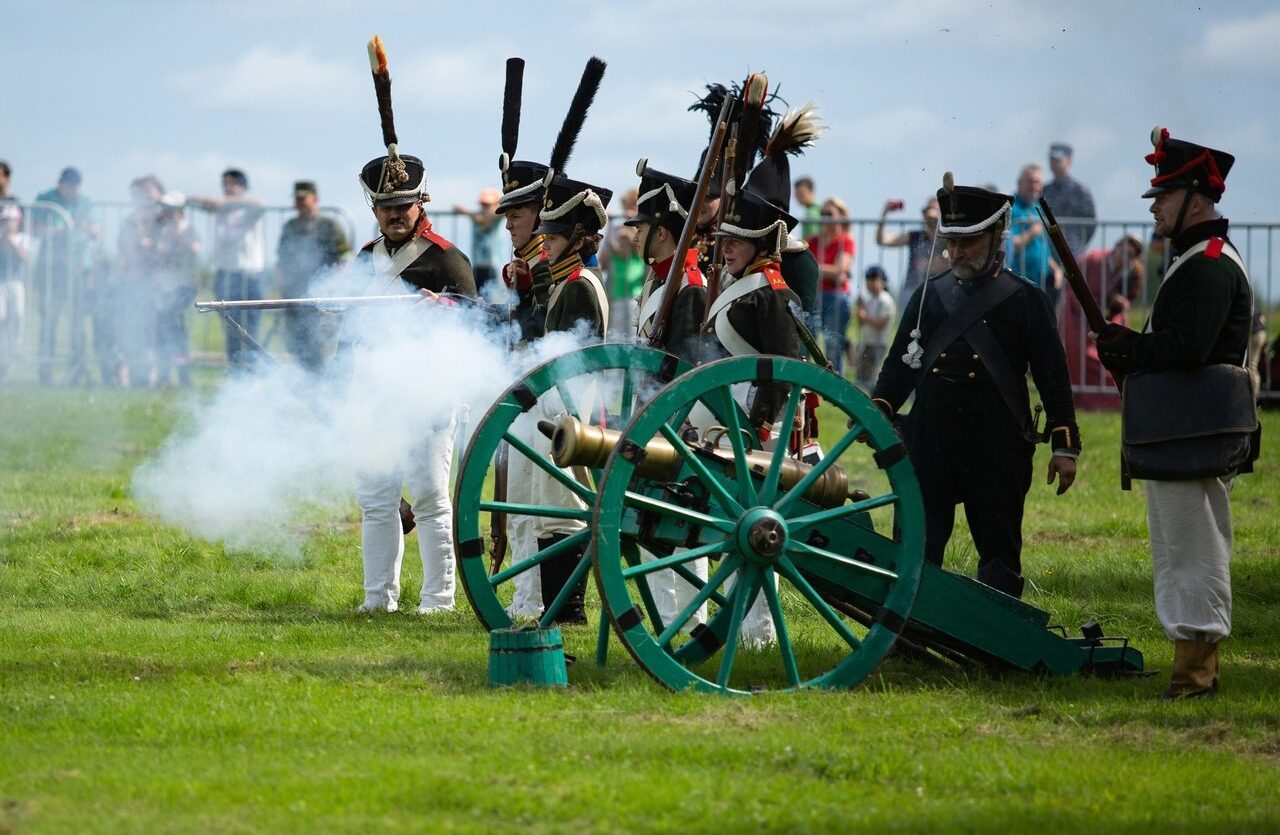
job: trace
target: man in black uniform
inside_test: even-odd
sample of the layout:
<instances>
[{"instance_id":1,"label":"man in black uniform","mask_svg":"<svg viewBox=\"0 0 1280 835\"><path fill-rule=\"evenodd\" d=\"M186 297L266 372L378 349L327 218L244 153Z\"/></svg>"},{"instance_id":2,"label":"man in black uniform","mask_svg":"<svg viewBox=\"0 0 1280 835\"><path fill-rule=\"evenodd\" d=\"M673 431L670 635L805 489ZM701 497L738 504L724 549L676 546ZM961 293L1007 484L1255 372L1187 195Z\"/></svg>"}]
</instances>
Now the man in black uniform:
<instances>
[{"instance_id":1,"label":"man in black uniform","mask_svg":"<svg viewBox=\"0 0 1280 835\"><path fill-rule=\"evenodd\" d=\"M937 235L946 241L952 269L925 282L910 298L873 392L873 400L891 419L914 390L915 407L903 420L903 436L921 485L926 517L925 557L940 566L954 525L955 505L963 503L979 558L978 580L1017 598L1024 588L1020 559L1023 506L1031 483L1034 446L1041 440L1031 420L1026 374L1029 369L1045 405L1053 454L1048 467L1048 482L1058 481L1059 495L1073 484L1081 445L1063 347L1057 335L1053 307L1044 291L1003 267L1003 238L1007 233L1012 197L979 188L953 185L949 171L937 195L942 213Z\"/></svg>"},{"instance_id":2,"label":"man in black uniform","mask_svg":"<svg viewBox=\"0 0 1280 835\"><path fill-rule=\"evenodd\" d=\"M1215 211L1235 157L1224 152L1169 137L1168 130L1158 127L1151 133L1155 150L1145 158L1156 170L1144 198L1151 198L1156 230L1169 240L1176 255L1156 296L1147 329L1142 333L1109 323L1097 337L1100 360L1111 371L1129 373L1174 370L1193 372L1215 364L1241 365L1251 330L1252 293L1244 262L1227 236L1229 222ZM1173 699L1210 695L1219 687L1219 643L1230 634L1232 605L1230 567L1233 542L1230 497L1233 473L1218 478L1145 481L1153 565L1156 615L1175 649L1172 680L1163 697ZM1154 408L1191 409L1195 402L1154 403Z\"/></svg>"}]
</instances>

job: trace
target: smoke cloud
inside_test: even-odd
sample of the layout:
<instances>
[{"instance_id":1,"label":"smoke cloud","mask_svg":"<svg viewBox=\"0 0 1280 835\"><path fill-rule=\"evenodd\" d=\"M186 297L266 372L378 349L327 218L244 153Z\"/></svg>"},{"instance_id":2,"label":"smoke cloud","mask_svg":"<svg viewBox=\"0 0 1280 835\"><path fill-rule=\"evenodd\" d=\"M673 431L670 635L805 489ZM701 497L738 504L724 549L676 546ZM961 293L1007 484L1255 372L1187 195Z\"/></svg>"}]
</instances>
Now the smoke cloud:
<instances>
[{"instance_id":1,"label":"smoke cloud","mask_svg":"<svg viewBox=\"0 0 1280 835\"><path fill-rule=\"evenodd\" d=\"M394 467L423 434L446 425L456 413L461 423L473 429L495 399L509 386L535 365L585 344L583 333L554 333L519 352L509 351L507 325L497 325L484 309L423 303L393 303L347 310L343 318L340 350L326 375L319 378L263 358L252 371L228 376L210 399L189 405L186 418L154 457L135 472L133 493L141 508L201 538L224 543L233 550L289 555L298 553L304 536L298 520L308 511L349 507L354 470L374 471ZM460 459L465 437L455 447Z\"/></svg>"}]
</instances>

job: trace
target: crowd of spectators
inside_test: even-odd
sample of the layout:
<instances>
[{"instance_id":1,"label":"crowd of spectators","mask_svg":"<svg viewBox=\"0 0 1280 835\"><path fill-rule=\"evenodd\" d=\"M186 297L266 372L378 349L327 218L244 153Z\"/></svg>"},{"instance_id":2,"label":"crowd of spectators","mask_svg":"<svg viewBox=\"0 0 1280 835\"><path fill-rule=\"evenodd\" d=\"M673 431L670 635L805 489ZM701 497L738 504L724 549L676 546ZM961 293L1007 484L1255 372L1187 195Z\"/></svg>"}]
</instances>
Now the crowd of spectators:
<instances>
[{"instance_id":1,"label":"crowd of spectators","mask_svg":"<svg viewBox=\"0 0 1280 835\"><path fill-rule=\"evenodd\" d=\"M167 190L155 176L140 176L130 184L131 210L120 222L114 257L108 257L99 210L81 190L83 179L76 167L64 168L54 186L25 205L10 192L11 166L0 160L0 382L11 372L34 328L36 376L40 383L168 386L189 383L191 347L187 326L202 264L212 273L212 295L224 300L306 296L315 279L340 266L352 253L345 227L320 211L316 183L302 180L294 185L294 214L281 229L273 271L267 263L263 202L251 195L248 175L230 167L221 176L221 197L189 197ZM858 251L847 203L837 195L819 199L812 177L793 182L793 205L802 235L820 269L820 309L811 322L835 369L870 387L892 331L898 303L905 304L926 278L947 270L946 249L937 242L938 200L931 194L920 204L919 222L890 220L908 201L886 199L875 227L875 244L882 249L905 248L898 283L879 263L867 266L859 283L855 278ZM1089 188L1072 176L1073 148L1053 142L1048 155L1049 181L1042 166L1030 161L1017 171L1005 264L1047 291L1059 311L1061 333L1076 386L1105 387L1109 383L1090 344L1078 303L1064 289L1063 271L1036 207L1041 195L1052 205L1071 250L1113 321L1127 322L1129 306L1157 290L1169 256L1158 234L1148 242L1128 233L1112 246L1089 248L1096 231L1096 212ZM599 260L609 282L611 334L616 338L630 333L635 304L646 270L630 227L614 222L604 235ZM506 256L503 218L495 213L500 192L488 187L479 194L476 210L457 204L453 212L471 223L470 255L480 293L488 293ZM288 354L305 369L319 371L332 349L332 319L314 310L298 309L278 316ZM262 337L260 311L245 310L224 325L225 355L231 368L248 366ZM208 214L209 241L202 241L188 216L190 209ZM620 198L622 217L635 213L635 189Z\"/></svg>"}]
</instances>

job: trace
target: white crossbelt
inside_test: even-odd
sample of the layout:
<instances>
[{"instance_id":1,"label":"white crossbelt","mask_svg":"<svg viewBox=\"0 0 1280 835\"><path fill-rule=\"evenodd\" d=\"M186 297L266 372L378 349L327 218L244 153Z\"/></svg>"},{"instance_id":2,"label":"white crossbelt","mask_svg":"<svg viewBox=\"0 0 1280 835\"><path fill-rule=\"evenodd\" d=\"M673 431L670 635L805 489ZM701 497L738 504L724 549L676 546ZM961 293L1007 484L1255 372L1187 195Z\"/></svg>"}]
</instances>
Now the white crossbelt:
<instances>
[{"instance_id":1,"label":"white crossbelt","mask_svg":"<svg viewBox=\"0 0 1280 835\"><path fill-rule=\"evenodd\" d=\"M708 319L713 321L715 333L722 346L733 356L751 355L759 352L732 326L727 317L728 307L734 302L754 291L769 285L769 279L762 273L756 273L736 280L715 299L708 312Z\"/></svg>"}]
</instances>

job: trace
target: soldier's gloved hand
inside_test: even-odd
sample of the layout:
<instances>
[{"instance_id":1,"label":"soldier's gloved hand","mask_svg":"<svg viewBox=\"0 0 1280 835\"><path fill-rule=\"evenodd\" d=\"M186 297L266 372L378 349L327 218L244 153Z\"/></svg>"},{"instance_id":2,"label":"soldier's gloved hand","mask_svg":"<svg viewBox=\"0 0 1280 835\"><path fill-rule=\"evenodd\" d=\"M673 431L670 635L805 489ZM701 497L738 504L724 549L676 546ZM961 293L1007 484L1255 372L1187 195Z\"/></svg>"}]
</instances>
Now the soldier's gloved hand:
<instances>
[{"instance_id":1,"label":"soldier's gloved hand","mask_svg":"<svg viewBox=\"0 0 1280 835\"><path fill-rule=\"evenodd\" d=\"M881 398L872 398L872 401L892 425L895 431L901 439L901 433L899 417L889 402ZM870 439L867 433L863 432L857 439L858 443L870 444Z\"/></svg>"},{"instance_id":2,"label":"soldier's gloved hand","mask_svg":"<svg viewBox=\"0 0 1280 835\"><path fill-rule=\"evenodd\" d=\"M1099 358L1103 365L1110 370L1125 373L1131 371L1135 362L1136 346L1139 334L1131 329L1114 323L1106 323L1100 332L1093 335L1098 347Z\"/></svg>"}]
</instances>

